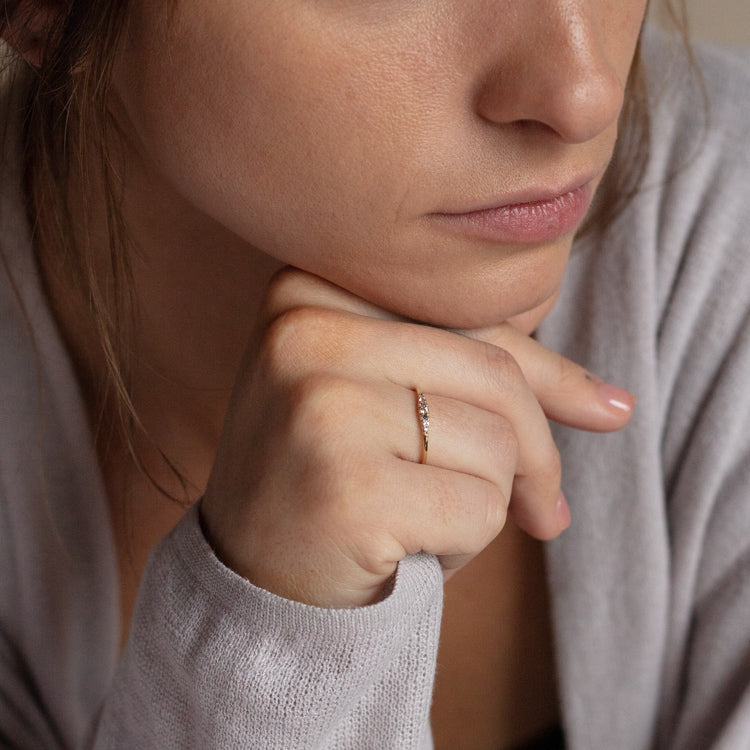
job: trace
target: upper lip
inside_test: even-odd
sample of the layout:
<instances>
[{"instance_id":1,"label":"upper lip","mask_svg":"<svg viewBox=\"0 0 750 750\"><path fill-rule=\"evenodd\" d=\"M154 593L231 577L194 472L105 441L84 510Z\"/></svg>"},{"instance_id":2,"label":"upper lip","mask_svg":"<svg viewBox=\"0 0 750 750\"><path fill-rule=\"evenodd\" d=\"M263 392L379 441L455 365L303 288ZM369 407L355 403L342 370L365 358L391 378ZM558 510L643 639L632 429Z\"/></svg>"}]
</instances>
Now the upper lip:
<instances>
[{"instance_id":1,"label":"upper lip","mask_svg":"<svg viewBox=\"0 0 750 750\"><path fill-rule=\"evenodd\" d=\"M451 216L457 216L516 206L547 202L568 194L586 186L599 176L593 172L574 178L560 187L550 187L532 186L514 192L486 200L478 201L473 205L467 208L457 210L437 211L436 215Z\"/></svg>"}]
</instances>

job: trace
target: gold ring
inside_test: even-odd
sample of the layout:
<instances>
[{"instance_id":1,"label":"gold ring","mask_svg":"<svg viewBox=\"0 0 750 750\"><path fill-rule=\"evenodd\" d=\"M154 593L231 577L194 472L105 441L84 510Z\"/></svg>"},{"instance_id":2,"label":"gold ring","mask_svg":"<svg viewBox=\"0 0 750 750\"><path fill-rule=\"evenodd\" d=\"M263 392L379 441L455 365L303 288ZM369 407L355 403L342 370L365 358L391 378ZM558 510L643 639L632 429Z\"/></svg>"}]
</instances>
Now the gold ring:
<instances>
[{"instance_id":1,"label":"gold ring","mask_svg":"<svg viewBox=\"0 0 750 750\"><path fill-rule=\"evenodd\" d=\"M429 416L429 409L424 394L415 388L417 395L417 414L422 436L422 450L420 463L426 463L428 450L430 421Z\"/></svg>"}]
</instances>

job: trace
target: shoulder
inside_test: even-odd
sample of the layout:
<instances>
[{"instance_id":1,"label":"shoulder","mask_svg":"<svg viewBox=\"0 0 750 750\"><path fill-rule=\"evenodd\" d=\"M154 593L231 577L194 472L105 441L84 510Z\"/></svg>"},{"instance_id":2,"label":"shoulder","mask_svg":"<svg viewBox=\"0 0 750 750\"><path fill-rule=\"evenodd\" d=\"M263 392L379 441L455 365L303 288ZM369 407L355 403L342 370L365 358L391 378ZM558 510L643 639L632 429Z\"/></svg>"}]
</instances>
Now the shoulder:
<instances>
[{"instance_id":1,"label":"shoulder","mask_svg":"<svg viewBox=\"0 0 750 750\"><path fill-rule=\"evenodd\" d=\"M692 46L693 62L681 41L650 30L644 37L644 60L649 90L651 154L643 186L621 228L631 239L629 252L646 254L656 273L654 292L663 344L668 345L669 319L680 328L723 329L724 339L746 317L750 299L750 95L750 51L733 50L705 44ZM633 233L639 236L639 243L632 242Z\"/></svg>"},{"instance_id":2,"label":"shoulder","mask_svg":"<svg viewBox=\"0 0 750 750\"><path fill-rule=\"evenodd\" d=\"M573 256L558 307L544 330L548 342L602 376L612 378L639 394L642 426L665 451L665 475L678 468L699 421L724 424L721 435L744 434L750 410L750 390L746 387L750 362L750 163L750 54L704 45L694 45L695 65L691 64L682 42L649 29L644 38L644 62L650 102L650 155L642 187L620 217L601 235L581 239ZM736 440L727 454L736 456L748 446L746 440Z\"/></svg>"},{"instance_id":3,"label":"shoulder","mask_svg":"<svg viewBox=\"0 0 750 750\"><path fill-rule=\"evenodd\" d=\"M642 54L649 90L650 105L655 115L656 136L666 135L671 122L671 134L678 137L688 136L681 128L686 116L692 126L703 126L701 133L692 133L708 139L725 136L748 140L747 117L750 112L750 50L723 46L700 41L686 45L680 36L665 33L650 27L643 33Z\"/></svg>"},{"instance_id":4,"label":"shoulder","mask_svg":"<svg viewBox=\"0 0 750 750\"><path fill-rule=\"evenodd\" d=\"M681 40L650 30L644 37L643 55L649 94L650 130L650 166L646 179L641 203L659 204L659 229L663 237L681 227L679 246L688 247L693 233L719 232L713 243L729 237L741 237L745 242L750 230L750 213L747 209L750 187L750 51L724 48L703 43L693 45L689 52Z\"/></svg>"},{"instance_id":5,"label":"shoulder","mask_svg":"<svg viewBox=\"0 0 750 750\"><path fill-rule=\"evenodd\" d=\"M643 274L651 273L650 283L637 293L643 306L651 306L650 332L653 337L665 474L674 485L677 476L696 471L719 482L719 468L745 461L750 451L750 392L747 387L750 357L750 186L750 52L702 44L694 44L692 66L681 43L650 33L645 40L644 58L651 91L651 159L642 193L636 198L620 230L621 247L640 258Z\"/></svg>"}]
</instances>

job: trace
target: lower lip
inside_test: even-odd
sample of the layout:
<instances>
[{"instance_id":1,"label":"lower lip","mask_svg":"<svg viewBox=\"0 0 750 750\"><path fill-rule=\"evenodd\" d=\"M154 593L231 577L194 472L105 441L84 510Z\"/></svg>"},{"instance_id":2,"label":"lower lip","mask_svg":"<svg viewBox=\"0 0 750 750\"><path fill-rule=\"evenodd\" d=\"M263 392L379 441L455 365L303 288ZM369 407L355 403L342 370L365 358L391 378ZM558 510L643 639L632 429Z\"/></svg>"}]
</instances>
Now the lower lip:
<instances>
[{"instance_id":1,"label":"lower lip","mask_svg":"<svg viewBox=\"0 0 750 750\"><path fill-rule=\"evenodd\" d=\"M582 223L590 204L592 195L590 182L576 189L556 197L539 201L501 206L460 214L439 213L432 216L451 225L462 233L492 242L505 244L538 243L553 241L571 233Z\"/></svg>"}]
</instances>

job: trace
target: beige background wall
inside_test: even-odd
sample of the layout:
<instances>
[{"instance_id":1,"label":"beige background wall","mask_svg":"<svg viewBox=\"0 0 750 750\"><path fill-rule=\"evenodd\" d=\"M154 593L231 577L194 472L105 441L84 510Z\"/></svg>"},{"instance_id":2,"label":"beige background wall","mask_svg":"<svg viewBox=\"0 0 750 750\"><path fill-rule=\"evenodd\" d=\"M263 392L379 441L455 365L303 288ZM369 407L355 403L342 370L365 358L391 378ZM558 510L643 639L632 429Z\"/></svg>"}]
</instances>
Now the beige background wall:
<instances>
[{"instance_id":1,"label":"beige background wall","mask_svg":"<svg viewBox=\"0 0 750 750\"><path fill-rule=\"evenodd\" d=\"M702 38L750 47L750 0L686 0L693 37ZM659 5L662 0L652 0L653 15L659 19Z\"/></svg>"}]
</instances>

